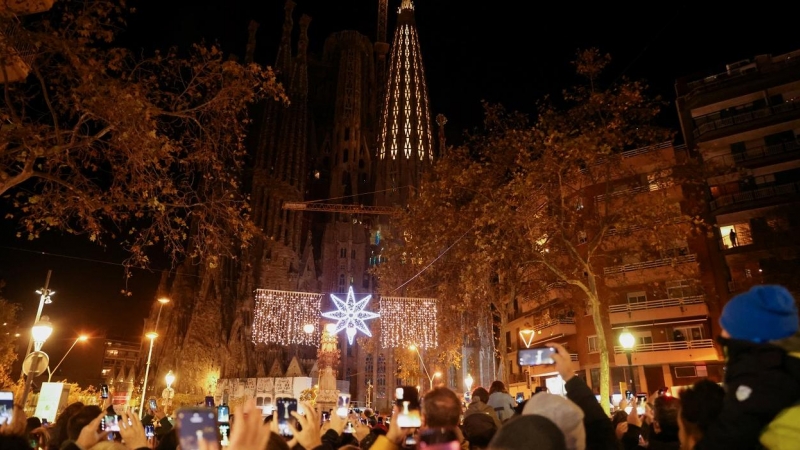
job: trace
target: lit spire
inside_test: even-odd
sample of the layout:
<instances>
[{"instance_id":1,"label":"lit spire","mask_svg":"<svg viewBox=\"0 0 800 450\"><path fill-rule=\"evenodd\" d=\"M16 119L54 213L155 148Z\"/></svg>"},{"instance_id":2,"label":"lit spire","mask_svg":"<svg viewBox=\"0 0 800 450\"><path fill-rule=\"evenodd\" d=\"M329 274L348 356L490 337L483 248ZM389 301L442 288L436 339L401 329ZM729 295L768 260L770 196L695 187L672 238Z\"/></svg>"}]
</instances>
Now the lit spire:
<instances>
[{"instance_id":1,"label":"lit spire","mask_svg":"<svg viewBox=\"0 0 800 450\"><path fill-rule=\"evenodd\" d=\"M400 10L408 9L412 10L414 9L414 5L412 1L410 0L402 0Z\"/></svg>"}]
</instances>

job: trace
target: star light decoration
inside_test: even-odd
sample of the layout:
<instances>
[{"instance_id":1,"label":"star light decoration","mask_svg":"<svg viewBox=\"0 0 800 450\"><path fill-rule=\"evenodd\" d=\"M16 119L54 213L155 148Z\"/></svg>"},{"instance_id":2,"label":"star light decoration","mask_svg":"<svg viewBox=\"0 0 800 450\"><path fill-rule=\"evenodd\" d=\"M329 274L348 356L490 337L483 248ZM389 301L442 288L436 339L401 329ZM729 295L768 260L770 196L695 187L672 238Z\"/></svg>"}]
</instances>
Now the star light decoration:
<instances>
[{"instance_id":1,"label":"star light decoration","mask_svg":"<svg viewBox=\"0 0 800 450\"><path fill-rule=\"evenodd\" d=\"M366 335L372 337L371 332L364 321L367 320L378 318L379 314L364 310L369 302L372 296L368 295L360 300L356 301L352 286L350 285L346 299L344 301L335 295L330 293L331 299L334 303L336 310L322 313L322 317L337 320L334 335L344 329L348 338L349 344L352 345L357 331L360 331Z\"/></svg>"}]
</instances>

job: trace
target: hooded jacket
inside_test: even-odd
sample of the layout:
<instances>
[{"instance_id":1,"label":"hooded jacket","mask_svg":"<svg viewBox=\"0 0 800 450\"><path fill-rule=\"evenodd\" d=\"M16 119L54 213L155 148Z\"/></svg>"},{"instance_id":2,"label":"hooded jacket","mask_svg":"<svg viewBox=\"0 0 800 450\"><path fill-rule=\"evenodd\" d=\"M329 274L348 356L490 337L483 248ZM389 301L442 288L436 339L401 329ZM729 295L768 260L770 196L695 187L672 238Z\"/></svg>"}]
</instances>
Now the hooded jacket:
<instances>
[{"instance_id":1,"label":"hooded jacket","mask_svg":"<svg viewBox=\"0 0 800 450\"><path fill-rule=\"evenodd\" d=\"M474 396L472 402L468 406L464 414L464 418L465 418L473 414L486 414L490 416L498 428L500 427L501 423L494 409L490 406L480 401L481 400Z\"/></svg>"}]
</instances>

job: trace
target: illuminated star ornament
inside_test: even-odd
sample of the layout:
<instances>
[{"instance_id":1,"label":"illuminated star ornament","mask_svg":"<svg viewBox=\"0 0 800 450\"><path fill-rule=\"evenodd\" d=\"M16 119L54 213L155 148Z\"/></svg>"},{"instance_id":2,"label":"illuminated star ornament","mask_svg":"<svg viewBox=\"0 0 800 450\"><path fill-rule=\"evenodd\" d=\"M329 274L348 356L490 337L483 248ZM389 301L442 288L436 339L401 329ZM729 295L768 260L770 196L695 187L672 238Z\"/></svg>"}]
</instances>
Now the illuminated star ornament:
<instances>
[{"instance_id":1,"label":"illuminated star ornament","mask_svg":"<svg viewBox=\"0 0 800 450\"><path fill-rule=\"evenodd\" d=\"M371 294L356 302L352 286L350 286L348 292L345 302L334 294L330 294L331 298L337 310L321 313L322 317L337 320L336 326L334 334L339 332L344 329L348 338L349 344L352 345L357 331L360 331L371 338L372 334L364 321L377 318L379 314L364 310L371 299Z\"/></svg>"}]
</instances>

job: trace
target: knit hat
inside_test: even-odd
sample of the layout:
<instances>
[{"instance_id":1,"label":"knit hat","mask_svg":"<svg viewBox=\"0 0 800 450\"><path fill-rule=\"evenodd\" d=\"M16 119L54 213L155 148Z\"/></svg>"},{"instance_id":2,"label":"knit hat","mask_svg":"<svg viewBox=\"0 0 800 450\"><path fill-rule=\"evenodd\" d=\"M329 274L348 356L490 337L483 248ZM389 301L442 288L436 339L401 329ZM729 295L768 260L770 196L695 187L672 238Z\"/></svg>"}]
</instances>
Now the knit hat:
<instances>
[{"instance_id":1,"label":"knit hat","mask_svg":"<svg viewBox=\"0 0 800 450\"><path fill-rule=\"evenodd\" d=\"M731 338L759 343L786 338L796 333L800 327L797 305L791 293L782 286L774 285L758 285L745 292L734 297L724 306L720 319L721 326L727 331Z\"/></svg>"},{"instance_id":2,"label":"knit hat","mask_svg":"<svg viewBox=\"0 0 800 450\"><path fill-rule=\"evenodd\" d=\"M544 417L550 420L564 433L566 449L570 450L584 450L586 446L586 435L583 422L584 414L580 407L571 401L558 395L542 392L531 397L527 402L522 412L523 416L532 415L536 415Z\"/></svg>"},{"instance_id":3,"label":"knit hat","mask_svg":"<svg viewBox=\"0 0 800 450\"><path fill-rule=\"evenodd\" d=\"M471 445L482 448L487 446L499 428L495 423L494 419L487 414L476 413L465 417L463 421L462 428L464 436Z\"/></svg>"},{"instance_id":4,"label":"knit hat","mask_svg":"<svg viewBox=\"0 0 800 450\"><path fill-rule=\"evenodd\" d=\"M504 423L497 432L487 448L489 450L525 450L533 448L534 442L536 450L566 450L564 436L557 426L547 418L536 415L516 416Z\"/></svg>"}]
</instances>

